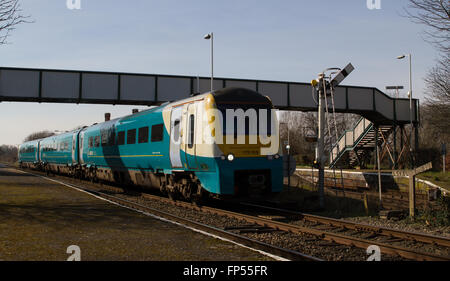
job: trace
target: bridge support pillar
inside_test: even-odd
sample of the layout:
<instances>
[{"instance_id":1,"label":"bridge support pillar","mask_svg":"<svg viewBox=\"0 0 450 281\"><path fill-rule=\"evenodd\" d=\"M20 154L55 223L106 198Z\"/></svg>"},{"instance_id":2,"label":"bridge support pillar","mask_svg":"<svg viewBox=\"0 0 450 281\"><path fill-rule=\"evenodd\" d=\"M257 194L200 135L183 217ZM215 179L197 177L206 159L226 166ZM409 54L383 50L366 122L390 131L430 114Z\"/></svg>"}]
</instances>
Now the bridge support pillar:
<instances>
[{"instance_id":1,"label":"bridge support pillar","mask_svg":"<svg viewBox=\"0 0 450 281\"><path fill-rule=\"evenodd\" d=\"M397 150L397 126L396 124L392 124L394 125L393 130L393 158L394 162L392 166L393 171L394 170L397 169L397 163L398 159Z\"/></svg>"},{"instance_id":2,"label":"bridge support pillar","mask_svg":"<svg viewBox=\"0 0 450 281\"><path fill-rule=\"evenodd\" d=\"M415 203L416 199L415 190L415 175L410 175L409 178L409 209L410 217L414 218L415 216Z\"/></svg>"},{"instance_id":3,"label":"bridge support pillar","mask_svg":"<svg viewBox=\"0 0 450 281\"><path fill-rule=\"evenodd\" d=\"M380 211L382 208L382 198L381 179L381 167L380 150L379 141L378 143L379 137L379 126L374 124L375 134L375 140L376 156L376 160L378 175L378 179L379 199L379 205Z\"/></svg>"},{"instance_id":4,"label":"bridge support pillar","mask_svg":"<svg viewBox=\"0 0 450 281\"><path fill-rule=\"evenodd\" d=\"M414 141L415 139L414 148L414 160L416 160L418 155L419 147L419 132L418 123L415 123L414 126ZM414 166L418 164L416 163L414 163Z\"/></svg>"}]
</instances>

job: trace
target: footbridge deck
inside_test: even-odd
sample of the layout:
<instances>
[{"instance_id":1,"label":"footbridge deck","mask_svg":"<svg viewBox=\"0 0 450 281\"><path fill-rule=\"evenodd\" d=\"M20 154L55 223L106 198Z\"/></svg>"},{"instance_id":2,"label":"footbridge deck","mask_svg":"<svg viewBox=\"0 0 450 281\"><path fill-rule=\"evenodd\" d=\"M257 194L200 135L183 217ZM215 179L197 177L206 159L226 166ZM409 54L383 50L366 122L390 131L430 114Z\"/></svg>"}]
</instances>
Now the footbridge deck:
<instances>
[{"instance_id":1,"label":"footbridge deck","mask_svg":"<svg viewBox=\"0 0 450 281\"><path fill-rule=\"evenodd\" d=\"M0 101L29 102L80 103L106 104L157 105L169 101L185 98L193 93L208 92L210 85L210 80L206 77L147 74L102 72L67 70L0 67ZM390 97L376 88L352 86L337 86L335 96L335 112L359 114L377 124L406 124L410 122L410 108L409 99L396 99ZM259 92L270 97L276 108L284 110L313 111L317 110L317 96L313 96L310 83L223 78L214 78L214 86L216 90L227 87L245 87ZM417 124L419 119L418 106L418 100L413 99L413 122Z\"/></svg>"}]
</instances>

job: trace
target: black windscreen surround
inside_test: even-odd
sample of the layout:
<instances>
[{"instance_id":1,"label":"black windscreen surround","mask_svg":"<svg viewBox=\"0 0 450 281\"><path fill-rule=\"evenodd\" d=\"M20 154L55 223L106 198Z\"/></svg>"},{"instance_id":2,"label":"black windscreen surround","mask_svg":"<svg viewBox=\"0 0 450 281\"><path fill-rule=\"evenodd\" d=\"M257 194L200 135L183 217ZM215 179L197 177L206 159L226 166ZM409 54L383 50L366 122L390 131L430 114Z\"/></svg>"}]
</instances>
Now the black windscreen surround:
<instances>
[{"instance_id":1,"label":"black windscreen surround","mask_svg":"<svg viewBox=\"0 0 450 281\"><path fill-rule=\"evenodd\" d=\"M236 110L241 108L244 112L249 109L253 109L256 111L257 123L257 134L262 134L259 130L259 122L267 122L267 136L271 135L271 110L273 107L271 101L266 97L254 91L243 88L225 88L227 89L218 90L213 93L217 108L221 111L223 118L223 134L226 135L226 113L227 109ZM239 122L245 122L245 134L249 135L249 118L247 117ZM260 116L260 110L266 110L267 119L262 121L262 116ZM237 136L237 125L238 119L234 117L234 135Z\"/></svg>"},{"instance_id":2,"label":"black windscreen surround","mask_svg":"<svg viewBox=\"0 0 450 281\"><path fill-rule=\"evenodd\" d=\"M243 88L226 88L220 90L214 91L213 94L216 104L251 104L256 105L256 104L264 106L268 108L272 108L272 104L270 100L266 97L255 91Z\"/></svg>"}]
</instances>

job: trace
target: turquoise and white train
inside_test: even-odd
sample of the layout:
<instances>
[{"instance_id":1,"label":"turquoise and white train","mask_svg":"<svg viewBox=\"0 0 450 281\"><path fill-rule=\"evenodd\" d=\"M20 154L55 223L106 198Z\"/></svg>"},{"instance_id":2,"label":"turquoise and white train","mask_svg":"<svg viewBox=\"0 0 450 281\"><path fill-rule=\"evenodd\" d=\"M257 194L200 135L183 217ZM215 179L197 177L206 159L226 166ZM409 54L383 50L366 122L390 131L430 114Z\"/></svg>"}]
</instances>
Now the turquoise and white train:
<instances>
[{"instance_id":1,"label":"turquoise and white train","mask_svg":"<svg viewBox=\"0 0 450 281\"><path fill-rule=\"evenodd\" d=\"M179 196L189 199L195 199L206 195L219 198L241 197L255 194L264 195L280 192L283 186L283 164L279 139L278 121L269 98L251 90L240 88L225 88L156 107L127 116L111 120L70 132L24 143L19 147L19 162L22 167L35 168L50 172L99 181L106 181L124 185L132 184L143 187L156 188L172 196ZM231 123L227 122L227 114L241 110L246 113L255 108L256 115L246 114L243 119L231 116ZM256 130L250 130L249 117L256 117L258 125Z\"/></svg>"}]
</instances>

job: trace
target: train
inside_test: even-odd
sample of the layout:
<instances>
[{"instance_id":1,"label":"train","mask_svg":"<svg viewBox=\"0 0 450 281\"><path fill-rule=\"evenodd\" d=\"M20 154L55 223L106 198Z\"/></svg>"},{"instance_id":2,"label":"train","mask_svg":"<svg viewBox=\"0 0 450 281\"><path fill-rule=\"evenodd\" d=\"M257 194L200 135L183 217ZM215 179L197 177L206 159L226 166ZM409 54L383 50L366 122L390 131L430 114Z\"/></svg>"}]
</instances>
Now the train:
<instances>
[{"instance_id":1,"label":"train","mask_svg":"<svg viewBox=\"0 0 450 281\"><path fill-rule=\"evenodd\" d=\"M222 199L254 196L269 196L281 192L283 187L283 166L282 151L279 141L279 126L277 116L270 98L250 89L240 88L224 88L157 106L119 118L108 120L65 133L27 142L20 145L18 154L20 167L38 169L47 172L95 181L111 182L120 185L156 189L172 197L181 197L187 200L196 200L207 197ZM256 126L250 120L256 120Z\"/></svg>"}]
</instances>

